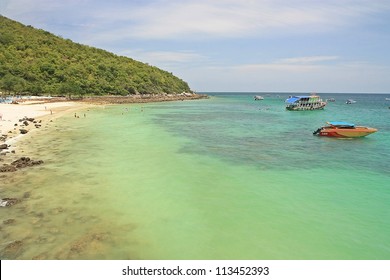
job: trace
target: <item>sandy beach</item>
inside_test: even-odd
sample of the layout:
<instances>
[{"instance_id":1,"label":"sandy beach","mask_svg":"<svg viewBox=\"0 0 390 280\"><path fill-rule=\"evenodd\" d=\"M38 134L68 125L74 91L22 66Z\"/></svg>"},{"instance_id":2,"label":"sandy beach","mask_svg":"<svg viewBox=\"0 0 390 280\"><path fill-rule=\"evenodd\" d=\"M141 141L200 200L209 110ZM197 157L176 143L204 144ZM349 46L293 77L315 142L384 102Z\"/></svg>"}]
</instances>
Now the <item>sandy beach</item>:
<instances>
[{"instance_id":1,"label":"sandy beach","mask_svg":"<svg viewBox=\"0 0 390 280\"><path fill-rule=\"evenodd\" d=\"M0 143L13 144L21 137L40 127L41 123L52 120L61 116L64 114L77 111L96 106L103 106L111 104L121 104L142 103L171 101L190 100L206 98L208 96L201 94L179 94L177 95L147 95L141 96L137 95L131 96L102 96L85 98L73 101L64 98L46 99L48 98L38 99L18 100L19 104L8 104L0 103ZM35 119L27 123L23 124L25 118ZM28 130L23 133L20 130Z\"/></svg>"},{"instance_id":2,"label":"sandy beach","mask_svg":"<svg viewBox=\"0 0 390 280\"><path fill-rule=\"evenodd\" d=\"M56 118L60 116L64 113L86 108L93 105L77 102L64 102L42 103L36 104L27 102L20 104L0 104L0 135L5 142L8 142L17 136L22 135L19 130L23 128L29 131L37 128L31 124L24 126L20 120L26 118L34 118L35 122L43 121L47 118Z\"/></svg>"}]
</instances>

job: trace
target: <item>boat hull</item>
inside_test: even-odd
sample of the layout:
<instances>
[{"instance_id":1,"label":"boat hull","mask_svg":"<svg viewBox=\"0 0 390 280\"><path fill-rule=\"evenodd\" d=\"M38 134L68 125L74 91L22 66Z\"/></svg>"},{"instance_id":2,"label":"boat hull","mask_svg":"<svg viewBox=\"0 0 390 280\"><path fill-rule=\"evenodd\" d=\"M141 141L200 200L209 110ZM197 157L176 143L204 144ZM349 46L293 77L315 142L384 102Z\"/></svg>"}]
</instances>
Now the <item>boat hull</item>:
<instances>
[{"instance_id":1,"label":"boat hull","mask_svg":"<svg viewBox=\"0 0 390 280\"><path fill-rule=\"evenodd\" d=\"M319 131L318 135L321 136L331 137L342 138L357 138L366 136L373 133L377 132L377 129L373 128L365 127L345 128L324 127Z\"/></svg>"},{"instance_id":2,"label":"boat hull","mask_svg":"<svg viewBox=\"0 0 390 280\"><path fill-rule=\"evenodd\" d=\"M290 106L292 105L286 106L286 110L293 111L300 111L317 110L323 110L326 104L324 101L323 103L308 105L310 106L304 105L296 105Z\"/></svg>"}]
</instances>

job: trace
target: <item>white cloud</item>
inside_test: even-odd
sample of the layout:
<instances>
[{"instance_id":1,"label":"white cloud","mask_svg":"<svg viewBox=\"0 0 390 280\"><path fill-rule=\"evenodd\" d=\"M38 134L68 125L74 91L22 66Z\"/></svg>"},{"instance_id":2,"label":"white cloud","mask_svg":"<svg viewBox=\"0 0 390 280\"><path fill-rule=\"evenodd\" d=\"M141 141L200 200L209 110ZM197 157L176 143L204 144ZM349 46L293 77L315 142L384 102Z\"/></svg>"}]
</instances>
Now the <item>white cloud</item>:
<instances>
[{"instance_id":1,"label":"white cloud","mask_svg":"<svg viewBox=\"0 0 390 280\"><path fill-rule=\"evenodd\" d=\"M106 9L95 13L95 17L107 21L117 21L123 23L123 27L111 33L111 37L118 36L147 39L164 39L171 38L180 39L197 38L228 37L259 36L282 33L304 33L309 32L316 33L337 28L347 25L352 25L366 17L375 13L390 9L390 4L383 1L353 1L349 0L329 1L305 1L301 0L281 1L262 1L246 0L238 1L234 0L212 1L207 0L167 1L153 1L147 5Z\"/></svg>"},{"instance_id":2,"label":"white cloud","mask_svg":"<svg viewBox=\"0 0 390 280\"><path fill-rule=\"evenodd\" d=\"M268 36L278 36L284 34L297 34L318 33L356 24L363 21L368 17L375 17L376 13L390 10L390 2L385 0L331 0L323 1L291 0L221 0L217 1L201 0L170 0L136 1L115 0L111 1L75 0L62 1L58 0L2 0L2 8L4 15L14 16L17 20L23 18L22 22L33 25L37 22L41 28L47 20L56 21L59 25L65 22L69 25L73 25L76 31L83 32L79 24L96 27L89 34L89 42L106 42L127 39L170 39L183 40L225 38L234 38Z\"/></svg>"},{"instance_id":3,"label":"white cloud","mask_svg":"<svg viewBox=\"0 0 390 280\"><path fill-rule=\"evenodd\" d=\"M300 57L286 58L280 59L276 61L276 64L310 64L329 61L334 61L339 59L339 57L337 56L308 56L306 57Z\"/></svg>"},{"instance_id":4,"label":"white cloud","mask_svg":"<svg viewBox=\"0 0 390 280\"><path fill-rule=\"evenodd\" d=\"M153 65L170 64L174 64L189 63L198 62L205 59L205 57L199 54L192 51L155 51L133 50L120 51L120 55L128 56L133 58L137 60L143 61Z\"/></svg>"}]
</instances>

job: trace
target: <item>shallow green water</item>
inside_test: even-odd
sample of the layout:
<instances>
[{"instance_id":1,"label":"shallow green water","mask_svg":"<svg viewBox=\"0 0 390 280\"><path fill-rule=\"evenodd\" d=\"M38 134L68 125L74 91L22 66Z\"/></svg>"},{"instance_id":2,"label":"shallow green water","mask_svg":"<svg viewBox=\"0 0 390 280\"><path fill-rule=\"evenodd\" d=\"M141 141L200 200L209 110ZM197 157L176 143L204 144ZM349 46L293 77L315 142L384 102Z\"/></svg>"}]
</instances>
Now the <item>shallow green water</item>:
<instances>
[{"instance_id":1,"label":"shallow green water","mask_svg":"<svg viewBox=\"0 0 390 280\"><path fill-rule=\"evenodd\" d=\"M1 197L25 197L22 202L9 208L0 209L3 222L0 233L2 259L29 259L33 258L54 259L390 259L390 190L388 166L390 151L390 135L389 110L384 95L355 95L356 104L345 105L346 95L333 95L338 101L329 104L324 111L292 112L284 110L283 97L269 96L263 101L253 101L252 95L219 95L206 100L121 106L109 106L88 111L86 117L74 118L72 114L57 120L21 143L21 149L45 161L45 165L24 170L1 179L6 183L0 189ZM342 140L314 137L311 132L329 120L343 120L378 128L379 132L362 139ZM13 248L7 246L16 240L23 242ZM3 221L14 219L12 223Z\"/></svg>"}]
</instances>

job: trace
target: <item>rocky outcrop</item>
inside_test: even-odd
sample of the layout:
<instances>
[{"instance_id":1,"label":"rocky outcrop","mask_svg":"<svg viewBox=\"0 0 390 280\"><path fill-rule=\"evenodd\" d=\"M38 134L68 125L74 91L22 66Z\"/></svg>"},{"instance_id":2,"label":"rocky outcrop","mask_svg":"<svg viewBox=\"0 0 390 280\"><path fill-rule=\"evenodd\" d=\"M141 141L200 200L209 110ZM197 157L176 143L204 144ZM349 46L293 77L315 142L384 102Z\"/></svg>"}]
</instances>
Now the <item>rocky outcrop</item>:
<instances>
[{"instance_id":1,"label":"rocky outcrop","mask_svg":"<svg viewBox=\"0 0 390 280\"><path fill-rule=\"evenodd\" d=\"M18 169L22 168L29 167L42 164L44 162L41 160L32 160L28 157L22 157L17 160L14 161L10 164L4 164L4 165L0 167L0 172L14 172Z\"/></svg>"},{"instance_id":2,"label":"rocky outcrop","mask_svg":"<svg viewBox=\"0 0 390 280\"><path fill-rule=\"evenodd\" d=\"M17 168L23 168L31 166L39 165L43 163L43 161L42 160L38 160L36 161L32 160L28 157L21 157L21 158L12 162L11 165L15 166Z\"/></svg>"},{"instance_id":3,"label":"rocky outcrop","mask_svg":"<svg viewBox=\"0 0 390 280\"><path fill-rule=\"evenodd\" d=\"M183 92L179 94L168 94L164 93L158 94L137 94L125 96L95 96L82 99L78 101L93 104L122 104L137 103L160 102L168 101L191 100L208 98L206 94L188 93Z\"/></svg>"},{"instance_id":4,"label":"rocky outcrop","mask_svg":"<svg viewBox=\"0 0 390 280\"><path fill-rule=\"evenodd\" d=\"M41 126L41 121L37 122L34 118L23 117L25 118L19 119L19 120L21 128L19 130L21 134L25 134L28 133L28 130L23 127L25 127L29 126L32 122L34 124L35 128L40 128ZM14 125L17 126L17 124Z\"/></svg>"}]
</instances>

